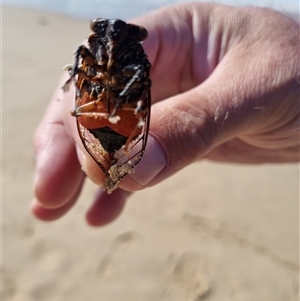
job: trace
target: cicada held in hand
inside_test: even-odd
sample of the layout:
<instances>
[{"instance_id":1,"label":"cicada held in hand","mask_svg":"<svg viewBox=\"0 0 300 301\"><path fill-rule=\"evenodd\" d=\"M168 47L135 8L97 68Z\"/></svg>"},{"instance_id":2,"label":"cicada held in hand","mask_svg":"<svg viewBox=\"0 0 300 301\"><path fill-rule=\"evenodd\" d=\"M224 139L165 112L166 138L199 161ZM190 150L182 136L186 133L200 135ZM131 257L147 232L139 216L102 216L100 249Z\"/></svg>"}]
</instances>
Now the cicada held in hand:
<instances>
[{"instance_id":1,"label":"cicada held in hand","mask_svg":"<svg viewBox=\"0 0 300 301\"><path fill-rule=\"evenodd\" d=\"M147 37L148 33L144 27L127 23L119 19L111 20L99 18L91 21L90 27L93 32L88 39L88 46L80 45L75 52L75 61L73 65L68 65L64 68L69 72L70 77L62 88L68 90L70 84L74 82L76 91L75 100L75 108L70 114L76 118L79 135L86 150L96 162L105 174L106 178L103 188L109 192L113 191L124 176L134 172L134 166L140 161L146 146L149 127L151 100L150 87L151 87L150 72L151 66L141 44Z\"/></svg>"}]
</instances>

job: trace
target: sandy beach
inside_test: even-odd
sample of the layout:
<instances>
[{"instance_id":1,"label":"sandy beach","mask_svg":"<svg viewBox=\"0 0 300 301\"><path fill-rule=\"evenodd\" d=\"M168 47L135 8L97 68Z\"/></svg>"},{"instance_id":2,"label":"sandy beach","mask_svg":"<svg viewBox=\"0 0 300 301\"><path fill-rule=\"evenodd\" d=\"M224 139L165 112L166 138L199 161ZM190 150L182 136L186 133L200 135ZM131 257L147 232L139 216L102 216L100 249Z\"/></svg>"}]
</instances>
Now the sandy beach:
<instances>
[{"instance_id":1,"label":"sandy beach","mask_svg":"<svg viewBox=\"0 0 300 301\"><path fill-rule=\"evenodd\" d=\"M28 208L33 197L32 180L34 169L34 155L32 143L32 136L62 73L62 67L73 60L72 54L77 44L89 34L88 22L48 13L4 6L2 24L2 76L2 297L2 301L159 301L299 301L299 164L247 166L211 163L204 161L194 164L157 186L134 194L128 202L124 211L118 219L105 227L97 228L88 227L84 219L84 214L91 203L96 189L95 185L88 181L78 202L66 216L54 222L48 223L39 221L30 214Z\"/></svg>"}]
</instances>

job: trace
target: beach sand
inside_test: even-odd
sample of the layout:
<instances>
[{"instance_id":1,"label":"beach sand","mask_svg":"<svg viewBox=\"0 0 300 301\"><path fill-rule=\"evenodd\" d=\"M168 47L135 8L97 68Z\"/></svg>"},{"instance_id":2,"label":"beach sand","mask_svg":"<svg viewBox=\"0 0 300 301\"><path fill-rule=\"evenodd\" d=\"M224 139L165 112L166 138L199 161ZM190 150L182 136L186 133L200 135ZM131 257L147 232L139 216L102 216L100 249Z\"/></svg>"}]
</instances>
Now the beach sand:
<instances>
[{"instance_id":1,"label":"beach sand","mask_svg":"<svg viewBox=\"0 0 300 301\"><path fill-rule=\"evenodd\" d=\"M168 180L152 188L134 194L128 202L124 211L116 221L102 228L91 228L85 223L84 214L91 202L97 187L88 180L78 202L67 215L55 222L47 223L37 220L30 214L28 207L33 196L32 185L34 159L32 136L62 72L62 67L73 60L72 54L77 44L89 34L88 22L57 15L18 8L3 7L3 31L2 134L2 200L2 300L9 301L80 301L85 300L128 301L293 301L299 300L299 164L244 166L199 162L188 167Z\"/></svg>"}]
</instances>

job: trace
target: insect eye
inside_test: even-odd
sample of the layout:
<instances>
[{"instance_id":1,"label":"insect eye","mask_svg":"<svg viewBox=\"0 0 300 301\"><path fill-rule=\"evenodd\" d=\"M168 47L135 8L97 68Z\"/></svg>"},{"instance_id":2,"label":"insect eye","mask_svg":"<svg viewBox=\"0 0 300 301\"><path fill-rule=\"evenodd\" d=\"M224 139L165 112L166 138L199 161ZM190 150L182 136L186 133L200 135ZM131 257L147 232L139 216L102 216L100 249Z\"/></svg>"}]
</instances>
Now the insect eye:
<instances>
[{"instance_id":1,"label":"insect eye","mask_svg":"<svg viewBox=\"0 0 300 301\"><path fill-rule=\"evenodd\" d=\"M147 30L144 27L132 24L128 24L128 29L130 37L136 41L136 42L140 42L145 40L147 38L148 34Z\"/></svg>"},{"instance_id":2,"label":"insect eye","mask_svg":"<svg viewBox=\"0 0 300 301\"><path fill-rule=\"evenodd\" d=\"M141 41L144 41L148 36L148 32L144 27L140 26L139 29L138 39Z\"/></svg>"},{"instance_id":3,"label":"insect eye","mask_svg":"<svg viewBox=\"0 0 300 301\"><path fill-rule=\"evenodd\" d=\"M105 33L108 23L107 19L104 19L99 18L92 20L90 23L90 27L92 31L99 34L100 33Z\"/></svg>"}]
</instances>

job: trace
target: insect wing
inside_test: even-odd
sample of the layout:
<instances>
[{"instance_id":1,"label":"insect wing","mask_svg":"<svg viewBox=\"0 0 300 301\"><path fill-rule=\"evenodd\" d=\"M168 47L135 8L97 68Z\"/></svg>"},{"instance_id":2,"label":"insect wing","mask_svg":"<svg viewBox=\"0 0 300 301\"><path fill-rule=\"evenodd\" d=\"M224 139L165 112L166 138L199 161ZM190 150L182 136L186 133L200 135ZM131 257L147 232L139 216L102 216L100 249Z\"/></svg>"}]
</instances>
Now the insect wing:
<instances>
[{"instance_id":1,"label":"insect wing","mask_svg":"<svg viewBox=\"0 0 300 301\"><path fill-rule=\"evenodd\" d=\"M148 137L150 119L151 97L151 93L149 89L144 100L145 104L145 113L141 133L129 143L129 153L124 152L124 147L111 153L106 151L101 144L100 140L93 135L88 129L81 125L77 117L77 126L79 135L86 150L102 170L106 176L104 187L109 193L115 189L122 178L128 174L134 173L134 166L139 163L143 155L146 145Z\"/></svg>"}]
</instances>

